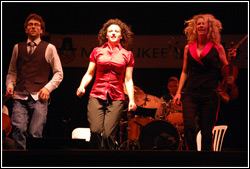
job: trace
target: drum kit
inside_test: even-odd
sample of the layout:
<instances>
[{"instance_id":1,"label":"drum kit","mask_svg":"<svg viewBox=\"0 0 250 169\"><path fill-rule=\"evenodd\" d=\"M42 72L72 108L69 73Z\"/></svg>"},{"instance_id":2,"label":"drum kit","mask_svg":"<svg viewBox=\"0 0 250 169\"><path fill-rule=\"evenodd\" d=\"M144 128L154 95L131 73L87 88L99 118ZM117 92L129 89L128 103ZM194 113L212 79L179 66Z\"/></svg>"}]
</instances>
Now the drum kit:
<instances>
[{"instance_id":1,"label":"drum kit","mask_svg":"<svg viewBox=\"0 0 250 169\"><path fill-rule=\"evenodd\" d=\"M156 109L163 105L163 115L159 120L154 118L150 116L142 116L136 115L135 116L133 112L129 112L126 108L124 111L126 118L122 118L120 122L119 133L119 142L120 144L119 149L133 149L131 150L140 149L153 149L182 150L184 143L183 145L184 132L182 110L182 105L175 105L172 100L166 103L159 98L155 96L147 94L137 86L134 86L134 92L135 104L139 107L146 109ZM124 84L124 93L127 94L127 90Z\"/></svg>"}]
</instances>

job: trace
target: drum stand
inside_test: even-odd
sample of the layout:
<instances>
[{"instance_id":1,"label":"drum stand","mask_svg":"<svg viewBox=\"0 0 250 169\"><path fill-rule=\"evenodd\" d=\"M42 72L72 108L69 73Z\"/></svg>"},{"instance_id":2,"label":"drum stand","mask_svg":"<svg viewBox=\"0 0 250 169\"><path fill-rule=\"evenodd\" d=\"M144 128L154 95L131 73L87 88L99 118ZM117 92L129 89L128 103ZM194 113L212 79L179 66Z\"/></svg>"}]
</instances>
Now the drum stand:
<instances>
[{"instance_id":1,"label":"drum stand","mask_svg":"<svg viewBox=\"0 0 250 169\"><path fill-rule=\"evenodd\" d=\"M162 120L167 120L164 118L168 116L167 115L170 113L170 109L167 113L167 108L171 108L171 103L170 105L171 100L167 103L162 104L163 108L163 113L162 111L163 117L161 115L160 118ZM183 139L181 138L184 138L184 133L182 133L182 132L178 130L178 125L171 124L177 129L179 137L179 145L177 149L178 150L183 150Z\"/></svg>"},{"instance_id":2,"label":"drum stand","mask_svg":"<svg viewBox=\"0 0 250 169\"><path fill-rule=\"evenodd\" d=\"M139 144L139 143L138 139L134 140L130 138L128 138L127 139L126 143L127 141L127 148L125 149L129 150L130 149L135 150L135 149L140 147ZM127 113L128 121L127 131L129 134L130 128L129 123L131 119L132 113L130 112ZM129 135L127 136L129 137Z\"/></svg>"},{"instance_id":3,"label":"drum stand","mask_svg":"<svg viewBox=\"0 0 250 169\"><path fill-rule=\"evenodd\" d=\"M123 132L124 128L124 124L128 124L128 121L124 121L123 117L120 121L119 126L120 126L119 137L119 144L120 144L118 149L124 149L124 146L127 141L123 141L123 138L125 133Z\"/></svg>"},{"instance_id":4,"label":"drum stand","mask_svg":"<svg viewBox=\"0 0 250 169\"><path fill-rule=\"evenodd\" d=\"M177 149L178 150L183 150L183 143L182 134L179 130L178 132L179 136L179 145Z\"/></svg>"},{"instance_id":5,"label":"drum stand","mask_svg":"<svg viewBox=\"0 0 250 169\"><path fill-rule=\"evenodd\" d=\"M121 119L120 124L120 130L119 134L120 140L120 144L119 149L126 148L124 149L130 150L130 149L134 150L139 148L140 147L139 142L139 140L138 139L134 140L130 138L127 138L127 140L123 141L123 139L122 139L124 135L123 128L124 130L124 124L126 124L127 122L128 125L126 129L127 133L129 133L130 128L129 123L131 119L132 114L131 112L127 112L128 121L123 121L123 119Z\"/></svg>"}]
</instances>

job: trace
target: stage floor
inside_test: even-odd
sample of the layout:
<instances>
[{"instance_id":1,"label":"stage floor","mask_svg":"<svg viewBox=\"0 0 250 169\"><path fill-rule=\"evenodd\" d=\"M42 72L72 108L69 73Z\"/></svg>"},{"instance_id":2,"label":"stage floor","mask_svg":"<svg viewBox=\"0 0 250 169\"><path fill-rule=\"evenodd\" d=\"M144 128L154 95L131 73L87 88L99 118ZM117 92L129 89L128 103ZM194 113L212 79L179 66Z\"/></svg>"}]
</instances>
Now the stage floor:
<instances>
[{"instance_id":1,"label":"stage floor","mask_svg":"<svg viewBox=\"0 0 250 169\"><path fill-rule=\"evenodd\" d=\"M80 149L35 149L31 150L4 150L2 153L2 167L249 167L248 156L248 151L232 151L210 152L185 151L161 150L102 150Z\"/></svg>"}]
</instances>

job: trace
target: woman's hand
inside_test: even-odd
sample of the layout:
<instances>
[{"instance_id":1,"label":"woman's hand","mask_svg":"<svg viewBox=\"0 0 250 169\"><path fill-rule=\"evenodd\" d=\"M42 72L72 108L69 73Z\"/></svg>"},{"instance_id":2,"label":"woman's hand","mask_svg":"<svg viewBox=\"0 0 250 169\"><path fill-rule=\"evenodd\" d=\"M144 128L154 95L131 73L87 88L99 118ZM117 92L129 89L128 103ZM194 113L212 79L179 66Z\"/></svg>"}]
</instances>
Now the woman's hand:
<instances>
[{"instance_id":1,"label":"woman's hand","mask_svg":"<svg viewBox=\"0 0 250 169\"><path fill-rule=\"evenodd\" d=\"M137 107L135 103L133 101L129 101L128 110L129 111L136 111Z\"/></svg>"},{"instance_id":2,"label":"woman's hand","mask_svg":"<svg viewBox=\"0 0 250 169\"><path fill-rule=\"evenodd\" d=\"M231 49L233 50L229 50L228 55L228 60L231 61L231 58L235 58L237 54L236 50L237 52L237 49Z\"/></svg>"},{"instance_id":3,"label":"woman's hand","mask_svg":"<svg viewBox=\"0 0 250 169\"><path fill-rule=\"evenodd\" d=\"M173 99L173 104L176 105L180 105L181 94L180 93L176 93L175 97Z\"/></svg>"},{"instance_id":4,"label":"woman's hand","mask_svg":"<svg viewBox=\"0 0 250 169\"><path fill-rule=\"evenodd\" d=\"M76 94L80 99L85 93L85 88L81 88L79 87L76 92Z\"/></svg>"}]
</instances>

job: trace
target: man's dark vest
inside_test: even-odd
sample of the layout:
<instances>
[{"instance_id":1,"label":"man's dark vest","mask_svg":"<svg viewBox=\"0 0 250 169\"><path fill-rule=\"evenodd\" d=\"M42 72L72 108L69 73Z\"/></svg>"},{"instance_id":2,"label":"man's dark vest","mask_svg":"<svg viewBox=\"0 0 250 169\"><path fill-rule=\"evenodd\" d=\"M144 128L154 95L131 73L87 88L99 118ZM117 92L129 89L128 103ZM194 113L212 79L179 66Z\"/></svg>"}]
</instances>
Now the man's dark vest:
<instances>
[{"instance_id":1,"label":"man's dark vest","mask_svg":"<svg viewBox=\"0 0 250 169\"><path fill-rule=\"evenodd\" d=\"M45 56L45 52L47 47L49 43L44 41L41 41L38 45L34 51L32 55L29 56L27 50L27 45L26 41L18 44L18 56L16 65L17 69L17 78L15 90L21 92L27 91L28 92L37 92L47 84L50 71L51 67L49 66L51 65L46 62Z\"/></svg>"}]
</instances>

